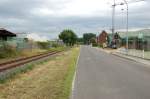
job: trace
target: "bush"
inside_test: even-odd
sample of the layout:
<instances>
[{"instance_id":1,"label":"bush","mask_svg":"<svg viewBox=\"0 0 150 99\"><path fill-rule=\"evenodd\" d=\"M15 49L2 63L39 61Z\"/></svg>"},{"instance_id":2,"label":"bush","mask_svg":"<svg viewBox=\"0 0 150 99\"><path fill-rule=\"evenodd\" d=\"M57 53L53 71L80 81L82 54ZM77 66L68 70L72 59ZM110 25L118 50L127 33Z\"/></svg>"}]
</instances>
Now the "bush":
<instances>
[{"instance_id":1,"label":"bush","mask_svg":"<svg viewBox=\"0 0 150 99\"><path fill-rule=\"evenodd\" d=\"M38 47L42 49L48 49L50 46L49 42L37 42Z\"/></svg>"},{"instance_id":2,"label":"bush","mask_svg":"<svg viewBox=\"0 0 150 99\"><path fill-rule=\"evenodd\" d=\"M103 48L103 45L102 44L98 44L98 47Z\"/></svg>"},{"instance_id":3,"label":"bush","mask_svg":"<svg viewBox=\"0 0 150 99\"><path fill-rule=\"evenodd\" d=\"M97 43L93 43L92 45L93 47L97 47L99 45Z\"/></svg>"},{"instance_id":4,"label":"bush","mask_svg":"<svg viewBox=\"0 0 150 99\"><path fill-rule=\"evenodd\" d=\"M19 51L15 50L17 49L13 47L5 43L6 44L3 44L0 48L0 58L13 57L17 56L19 53Z\"/></svg>"},{"instance_id":5,"label":"bush","mask_svg":"<svg viewBox=\"0 0 150 99\"><path fill-rule=\"evenodd\" d=\"M54 48L59 47L63 46L57 43L52 43L52 47L56 47Z\"/></svg>"}]
</instances>

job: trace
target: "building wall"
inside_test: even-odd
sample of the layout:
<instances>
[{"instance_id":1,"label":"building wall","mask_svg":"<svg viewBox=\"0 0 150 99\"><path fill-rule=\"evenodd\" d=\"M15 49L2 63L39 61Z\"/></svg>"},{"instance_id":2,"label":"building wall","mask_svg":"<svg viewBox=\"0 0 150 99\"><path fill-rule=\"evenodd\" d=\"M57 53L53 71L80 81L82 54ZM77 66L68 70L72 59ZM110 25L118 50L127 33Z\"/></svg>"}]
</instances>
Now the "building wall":
<instances>
[{"instance_id":1,"label":"building wall","mask_svg":"<svg viewBox=\"0 0 150 99\"><path fill-rule=\"evenodd\" d=\"M105 43L106 45L107 41L107 37L108 35L104 30L97 38L97 42L98 44L103 45Z\"/></svg>"},{"instance_id":2,"label":"building wall","mask_svg":"<svg viewBox=\"0 0 150 99\"><path fill-rule=\"evenodd\" d=\"M128 42L129 46L128 44L129 49L132 49L143 50L143 49L147 51L150 51L150 37L143 37L145 38L144 41L139 39L131 39L133 40L129 39L129 44Z\"/></svg>"}]
</instances>

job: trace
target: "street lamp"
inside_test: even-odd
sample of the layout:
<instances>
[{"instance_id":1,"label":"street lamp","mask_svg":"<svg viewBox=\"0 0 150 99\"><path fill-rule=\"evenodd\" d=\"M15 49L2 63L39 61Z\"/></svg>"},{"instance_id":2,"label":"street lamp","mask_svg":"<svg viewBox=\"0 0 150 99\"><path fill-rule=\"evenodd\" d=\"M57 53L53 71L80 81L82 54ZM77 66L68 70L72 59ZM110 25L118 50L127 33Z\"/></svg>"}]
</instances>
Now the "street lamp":
<instances>
[{"instance_id":1,"label":"street lamp","mask_svg":"<svg viewBox=\"0 0 150 99\"><path fill-rule=\"evenodd\" d=\"M114 40L115 28L115 7L119 5L124 5L124 3L116 3L116 0L114 0L114 4L112 6L112 42Z\"/></svg>"},{"instance_id":2,"label":"street lamp","mask_svg":"<svg viewBox=\"0 0 150 99\"><path fill-rule=\"evenodd\" d=\"M128 55L128 46L129 48L128 44L129 46L128 41L128 31L129 27L128 29L129 25L128 27L129 19L129 9L128 2L125 0L123 1L125 2L120 4L123 5L125 4L127 8L127 13L126 26L126 51ZM146 0L136 0L138 1L131 2L129 3L134 3L144 1Z\"/></svg>"},{"instance_id":3,"label":"street lamp","mask_svg":"<svg viewBox=\"0 0 150 99\"><path fill-rule=\"evenodd\" d=\"M116 1L114 0L114 4L111 6L113 7L112 12L112 36L114 36L115 30L115 13Z\"/></svg>"},{"instance_id":4,"label":"street lamp","mask_svg":"<svg viewBox=\"0 0 150 99\"><path fill-rule=\"evenodd\" d=\"M115 0L114 0L114 4L112 5L113 9L112 16L112 33L114 37L115 27L115 7L118 5L126 5L127 9L127 13L126 26L126 51L128 55L128 28L129 16L129 12L128 14L129 10L128 12L129 8L128 3L126 0L122 0L125 2L123 3L118 3L117 5ZM146 0L138 0L136 1L132 1L129 3L134 3L144 1Z\"/></svg>"},{"instance_id":5,"label":"street lamp","mask_svg":"<svg viewBox=\"0 0 150 99\"><path fill-rule=\"evenodd\" d=\"M124 27L124 9L123 8L121 9L122 13L122 19L121 23L122 21L122 26L120 26L120 29L123 29Z\"/></svg>"},{"instance_id":6,"label":"street lamp","mask_svg":"<svg viewBox=\"0 0 150 99\"><path fill-rule=\"evenodd\" d=\"M128 55L128 21L129 23L128 18L129 13L128 15L128 10L129 6L128 8L128 2L125 0L124 1L127 8L127 14L126 27L126 51ZM123 2L122 5L124 5Z\"/></svg>"}]
</instances>

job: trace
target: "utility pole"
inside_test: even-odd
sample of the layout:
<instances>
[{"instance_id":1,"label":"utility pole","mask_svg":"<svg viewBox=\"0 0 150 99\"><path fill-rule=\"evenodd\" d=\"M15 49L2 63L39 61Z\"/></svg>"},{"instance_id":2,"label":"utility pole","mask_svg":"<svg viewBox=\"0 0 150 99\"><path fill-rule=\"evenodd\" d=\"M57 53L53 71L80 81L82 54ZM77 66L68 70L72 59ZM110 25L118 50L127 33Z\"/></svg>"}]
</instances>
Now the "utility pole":
<instances>
[{"instance_id":1,"label":"utility pole","mask_svg":"<svg viewBox=\"0 0 150 99\"><path fill-rule=\"evenodd\" d=\"M128 10L129 6L128 8L128 2L125 0L123 1L125 2L127 9L127 13L126 26L126 51L127 53L125 54L128 54L128 17L129 13L128 15Z\"/></svg>"},{"instance_id":2,"label":"utility pole","mask_svg":"<svg viewBox=\"0 0 150 99\"><path fill-rule=\"evenodd\" d=\"M113 40L115 40L114 37L116 31L115 30L115 9L117 5L118 5L122 5L122 3L118 3L118 4L116 2L116 0L114 0L113 4L114 3L112 6L112 39L113 45L112 46L116 48L116 41Z\"/></svg>"}]
</instances>

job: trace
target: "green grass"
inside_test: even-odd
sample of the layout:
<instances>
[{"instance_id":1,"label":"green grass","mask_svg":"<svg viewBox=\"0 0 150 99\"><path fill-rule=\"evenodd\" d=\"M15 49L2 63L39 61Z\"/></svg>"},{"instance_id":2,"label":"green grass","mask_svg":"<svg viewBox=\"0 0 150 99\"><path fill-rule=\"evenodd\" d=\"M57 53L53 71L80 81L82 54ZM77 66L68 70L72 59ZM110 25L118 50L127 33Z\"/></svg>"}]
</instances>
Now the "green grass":
<instances>
[{"instance_id":1,"label":"green grass","mask_svg":"<svg viewBox=\"0 0 150 99\"><path fill-rule=\"evenodd\" d=\"M79 52L77 51L73 53L73 57L74 57L71 61L71 62L68 73L67 74L64 81L64 88L63 92L64 94L64 98L60 98L63 99L69 99L69 97L71 93L72 83L75 72L76 65L78 54L79 56Z\"/></svg>"},{"instance_id":2,"label":"green grass","mask_svg":"<svg viewBox=\"0 0 150 99\"><path fill-rule=\"evenodd\" d=\"M53 47L47 50L50 51L62 51L70 48L68 47Z\"/></svg>"}]
</instances>

